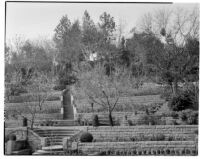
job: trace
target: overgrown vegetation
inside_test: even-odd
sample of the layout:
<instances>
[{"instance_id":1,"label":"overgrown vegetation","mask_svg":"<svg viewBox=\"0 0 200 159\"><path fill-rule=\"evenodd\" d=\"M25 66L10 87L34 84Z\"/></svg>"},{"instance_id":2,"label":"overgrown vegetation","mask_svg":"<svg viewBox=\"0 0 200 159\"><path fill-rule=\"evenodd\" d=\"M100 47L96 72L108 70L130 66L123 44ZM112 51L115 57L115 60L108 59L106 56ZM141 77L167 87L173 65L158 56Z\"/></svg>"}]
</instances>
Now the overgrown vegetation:
<instances>
[{"instance_id":1,"label":"overgrown vegetation","mask_svg":"<svg viewBox=\"0 0 200 159\"><path fill-rule=\"evenodd\" d=\"M198 9L194 8L189 14L182 9L177 9L172 12L167 10L160 10L141 17L141 22L140 27L132 29L130 38L122 37L122 26L118 26L114 17L106 12L102 13L99 17L99 21L95 23L90 16L87 10L84 12L82 22L76 20L72 22L68 15L64 15L60 20L55 29L55 33L53 39L49 40L43 40L36 42L17 37L14 44L6 44L5 49L5 81L6 85L5 98L5 103L23 103L25 109L15 109L17 114L22 116L26 113L31 114L31 127L33 127L36 113L58 113L60 108L43 109L46 101L60 100L58 96L49 96L52 89L61 91L66 88L66 85L74 85L75 94L80 94L81 98L85 98L89 103L93 103L95 107L91 109L82 105L78 112L107 112L111 127L114 125L112 114L115 111L145 111L149 113L144 117L147 124L158 124L163 123L152 116L160 107L163 102L151 103L149 107L138 103L130 98L136 96L159 95L169 102L169 108L173 111L182 111L181 119L189 124L196 124L196 111L198 111L198 102L199 90L197 84L199 68L199 37ZM150 85L152 83L157 86L148 89L144 88L145 84ZM122 97L127 97L126 101L124 105L119 102ZM192 110L187 117L184 112L188 109Z\"/></svg>"}]
</instances>

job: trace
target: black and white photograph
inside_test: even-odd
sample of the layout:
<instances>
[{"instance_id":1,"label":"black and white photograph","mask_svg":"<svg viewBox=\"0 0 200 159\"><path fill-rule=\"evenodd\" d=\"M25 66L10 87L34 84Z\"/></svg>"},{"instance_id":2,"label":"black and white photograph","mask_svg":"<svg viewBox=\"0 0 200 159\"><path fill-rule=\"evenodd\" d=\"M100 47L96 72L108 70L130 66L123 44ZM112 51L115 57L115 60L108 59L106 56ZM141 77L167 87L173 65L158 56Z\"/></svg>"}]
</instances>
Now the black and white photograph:
<instances>
[{"instance_id":1,"label":"black and white photograph","mask_svg":"<svg viewBox=\"0 0 200 159\"><path fill-rule=\"evenodd\" d=\"M175 156L198 156L199 90L199 10L200 3L184 2L169 2L95 1L5 1L4 7L5 11L4 55L2 66L4 62L4 74L2 78L4 85L4 96L2 104L3 127L4 131L3 147L4 157L21 155L30 156L131 156Z\"/></svg>"}]
</instances>

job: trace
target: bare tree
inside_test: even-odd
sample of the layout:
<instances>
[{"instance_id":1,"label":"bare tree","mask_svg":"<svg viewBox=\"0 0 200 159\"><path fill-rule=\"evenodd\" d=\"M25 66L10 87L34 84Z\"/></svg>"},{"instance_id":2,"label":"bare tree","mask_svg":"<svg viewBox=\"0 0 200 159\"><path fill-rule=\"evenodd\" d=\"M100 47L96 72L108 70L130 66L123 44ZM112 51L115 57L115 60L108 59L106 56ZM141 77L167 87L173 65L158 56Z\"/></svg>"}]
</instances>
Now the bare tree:
<instances>
[{"instance_id":1,"label":"bare tree","mask_svg":"<svg viewBox=\"0 0 200 159\"><path fill-rule=\"evenodd\" d=\"M124 19L120 18L119 21L119 23L117 27L117 44L120 45L121 41L122 38L127 24L126 25L126 21Z\"/></svg>"},{"instance_id":2,"label":"bare tree","mask_svg":"<svg viewBox=\"0 0 200 159\"><path fill-rule=\"evenodd\" d=\"M122 78L124 78L122 74L122 71L118 71L116 70L109 76L108 77L105 73L104 67L100 65L96 65L95 68L90 70L86 71L81 70L78 79L79 77L79 84L81 89L83 89L89 101L98 105L104 108L108 113L109 121L111 126L113 126L114 125L112 115L112 113L117 105L118 102L120 98L120 93L121 93L120 89L122 88L123 82L124 82Z\"/></svg>"},{"instance_id":3,"label":"bare tree","mask_svg":"<svg viewBox=\"0 0 200 159\"><path fill-rule=\"evenodd\" d=\"M193 52L197 52L194 50L198 50L198 42L199 18L198 8L196 8L191 12L185 10L180 8L172 12L168 12L165 10L160 10L154 14L154 21L157 27L157 30L146 36L146 50L151 53L154 64L161 74L161 77L171 85L172 91L175 96L177 94L178 82L183 82L188 73L192 67L198 63L198 59L196 53L190 53ZM160 34L157 33L160 32Z\"/></svg>"},{"instance_id":4,"label":"bare tree","mask_svg":"<svg viewBox=\"0 0 200 159\"><path fill-rule=\"evenodd\" d=\"M31 125L31 128L32 130L36 119L36 115L44 112L43 106L48 97L51 95L51 81L49 81L48 77L40 74L36 77L32 79L31 84L27 85L28 94L24 100L22 109L16 109L15 112L18 115L22 117L27 118ZM31 116L28 116L29 115Z\"/></svg>"},{"instance_id":5,"label":"bare tree","mask_svg":"<svg viewBox=\"0 0 200 159\"><path fill-rule=\"evenodd\" d=\"M139 23L139 28L143 31L147 32L151 32L153 28L153 17L151 13L147 13L143 15L143 18L142 16L140 23L139 21L140 25Z\"/></svg>"}]
</instances>

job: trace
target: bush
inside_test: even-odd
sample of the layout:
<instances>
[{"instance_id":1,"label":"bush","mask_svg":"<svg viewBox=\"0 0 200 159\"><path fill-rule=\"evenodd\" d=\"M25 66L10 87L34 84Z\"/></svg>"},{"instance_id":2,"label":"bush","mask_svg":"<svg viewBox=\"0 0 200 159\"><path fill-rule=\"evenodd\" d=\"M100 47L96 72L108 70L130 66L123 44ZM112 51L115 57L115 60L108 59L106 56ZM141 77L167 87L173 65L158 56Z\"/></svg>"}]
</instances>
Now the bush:
<instances>
[{"instance_id":1,"label":"bush","mask_svg":"<svg viewBox=\"0 0 200 159\"><path fill-rule=\"evenodd\" d=\"M173 97L171 97L173 98L169 101L168 106L172 111L181 111L185 109L193 107L192 106L192 102L190 98L184 94L180 94L178 95L177 95Z\"/></svg>"},{"instance_id":2,"label":"bush","mask_svg":"<svg viewBox=\"0 0 200 159\"><path fill-rule=\"evenodd\" d=\"M164 141L165 139L165 135L161 134L157 134L156 139L156 141Z\"/></svg>"},{"instance_id":3,"label":"bush","mask_svg":"<svg viewBox=\"0 0 200 159\"><path fill-rule=\"evenodd\" d=\"M184 122L185 122L190 125L197 124L198 124L198 111L195 111L190 109L186 109L186 110L181 111L179 115L179 118Z\"/></svg>"},{"instance_id":4,"label":"bush","mask_svg":"<svg viewBox=\"0 0 200 159\"><path fill-rule=\"evenodd\" d=\"M199 89L197 85L193 84L187 84L189 85L185 88L184 93L186 97L187 95L189 99L190 98L192 105L190 109L198 110L199 106L198 107L199 98L198 100L199 94Z\"/></svg>"},{"instance_id":5,"label":"bush","mask_svg":"<svg viewBox=\"0 0 200 159\"><path fill-rule=\"evenodd\" d=\"M22 85L18 84L11 84L7 90L8 94L11 96L17 96L21 94L22 93L27 93L27 91Z\"/></svg>"},{"instance_id":6,"label":"bush","mask_svg":"<svg viewBox=\"0 0 200 159\"><path fill-rule=\"evenodd\" d=\"M9 139L9 135L5 135L4 140L5 144Z\"/></svg>"},{"instance_id":7,"label":"bush","mask_svg":"<svg viewBox=\"0 0 200 159\"><path fill-rule=\"evenodd\" d=\"M172 117L175 119L177 119L179 115L178 112L172 111L170 115Z\"/></svg>"},{"instance_id":8,"label":"bush","mask_svg":"<svg viewBox=\"0 0 200 159\"><path fill-rule=\"evenodd\" d=\"M194 131L194 134L198 135L198 129Z\"/></svg>"},{"instance_id":9,"label":"bush","mask_svg":"<svg viewBox=\"0 0 200 159\"><path fill-rule=\"evenodd\" d=\"M92 134L88 133L89 132L85 132L81 135L80 140L82 142L92 142L93 141L93 137Z\"/></svg>"},{"instance_id":10,"label":"bush","mask_svg":"<svg viewBox=\"0 0 200 159\"><path fill-rule=\"evenodd\" d=\"M161 116L148 115L144 115L146 116L143 116L142 121L143 119L143 124L148 125L163 125L163 121L161 120Z\"/></svg>"},{"instance_id":11,"label":"bush","mask_svg":"<svg viewBox=\"0 0 200 159\"><path fill-rule=\"evenodd\" d=\"M16 140L16 135L14 134L10 134L9 136L9 140L17 141Z\"/></svg>"},{"instance_id":12,"label":"bush","mask_svg":"<svg viewBox=\"0 0 200 159\"><path fill-rule=\"evenodd\" d=\"M64 90L66 87L66 85L57 85L52 88L55 90L61 91Z\"/></svg>"},{"instance_id":13,"label":"bush","mask_svg":"<svg viewBox=\"0 0 200 159\"><path fill-rule=\"evenodd\" d=\"M29 148L29 146L27 140L18 140L17 142L16 140L15 146L15 150L20 150Z\"/></svg>"},{"instance_id":14,"label":"bush","mask_svg":"<svg viewBox=\"0 0 200 159\"><path fill-rule=\"evenodd\" d=\"M193 86L189 86L184 90L180 92L169 101L168 105L171 110L176 111L181 111L187 109L199 110L198 109L198 89L197 87L192 85Z\"/></svg>"},{"instance_id":15,"label":"bush","mask_svg":"<svg viewBox=\"0 0 200 159\"><path fill-rule=\"evenodd\" d=\"M132 121L130 120L128 120L128 124L129 126L133 126L134 125Z\"/></svg>"},{"instance_id":16,"label":"bush","mask_svg":"<svg viewBox=\"0 0 200 159\"><path fill-rule=\"evenodd\" d=\"M172 97L172 92L169 87L166 87L163 91L160 96L161 99L166 99L164 100L169 101Z\"/></svg>"},{"instance_id":17,"label":"bush","mask_svg":"<svg viewBox=\"0 0 200 159\"><path fill-rule=\"evenodd\" d=\"M94 115L92 121L92 125L95 127L99 126L99 124L98 115Z\"/></svg>"}]
</instances>

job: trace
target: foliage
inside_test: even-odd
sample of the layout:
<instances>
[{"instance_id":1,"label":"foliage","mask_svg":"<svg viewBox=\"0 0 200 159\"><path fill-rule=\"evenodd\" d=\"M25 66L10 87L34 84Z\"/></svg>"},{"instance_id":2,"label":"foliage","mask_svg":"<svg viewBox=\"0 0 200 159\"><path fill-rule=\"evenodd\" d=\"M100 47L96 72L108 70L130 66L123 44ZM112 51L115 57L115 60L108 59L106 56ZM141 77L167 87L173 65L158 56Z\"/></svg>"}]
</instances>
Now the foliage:
<instances>
[{"instance_id":1,"label":"foliage","mask_svg":"<svg viewBox=\"0 0 200 159\"><path fill-rule=\"evenodd\" d=\"M163 122L166 122L162 120L160 115L153 115L141 114L139 115L138 113L137 117L138 115L138 118L136 122L136 125L164 125L165 123Z\"/></svg>"},{"instance_id":2,"label":"foliage","mask_svg":"<svg viewBox=\"0 0 200 159\"><path fill-rule=\"evenodd\" d=\"M6 102L9 103L23 103L27 101L27 97L28 98L30 99L30 97L32 101L29 102L33 102L38 100L37 97L34 97L30 94L21 94L23 95L15 96L9 96L9 101ZM49 95L46 100L47 101L59 101L60 100L60 96L56 95Z\"/></svg>"},{"instance_id":3,"label":"foliage","mask_svg":"<svg viewBox=\"0 0 200 159\"><path fill-rule=\"evenodd\" d=\"M17 141L16 140L16 135L14 134L10 134L9 136L9 140Z\"/></svg>"},{"instance_id":4,"label":"foliage","mask_svg":"<svg viewBox=\"0 0 200 159\"><path fill-rule=\"evenodd\" d=\"M4 143L7 143L9 140L9 135L5 135L4 138Z\"/></svg>"},{"instance_id":5,"label":"foliage","mask_svg":"<svg viewBox=\"0 0 200 159\"><path fill-rule=\"evenodd\" d=\"M115 74L111 76L106 76L104 70L100 65L98 68L98 66L93 69L94 70L84 72L80 72L79 81L80 88L83 89L86 95L86 97L89 101L99 105L109 112L109 114L110 124L113 125L112 119L112 115L111 114L114 109L116 106L120 96L119 88L120 81L118 80L122 79L120 75L121 74ZM111 99L112 96L112 101Z\"/></svg>"},{"instance_id":6,"label":"foliage","mask_svg":"<svg viewBox=\"0 0 200 159\"><path fill-rule=\"evenodd\" d=\"M61 91L65 89L67 87L64 85L57 85L52 88L55 90Z\"/></svg>"},{"instance_id":7,"label":"foliage","mask_svg":"<svg viewBox=\"0 0 200 159\"><path fill-rule=\"evenodd\" d=\"M171 87L173 94L178 94L178 82L189 81L193 78L192 80L194 81L198 79L198 53L199 48L198 43L198 29L199 25L197 19L199 18L198 9L194 9L188 14L182 9L178 9L174 12L165 12L165 10L161 10L150 16L152 18L147 18L143 19L143 30L139 33L135 34L134 38L138 37L136 41L137 41L141 48L142 46L146 52L145 56L146 60L145 64L151 64L155 67L155 71L158 73L161 78L163 83L167 83Z\"/></svg>"},{"instance_id":8,"label":"foliage","mask_svg":"<svg viewBox=\"0 0 200 159\"><path fill-rule=\"evenodd\" d=\"M28 114L30 115L28 119L29 120L31 124L31 128L33 128L33 125L35 121L36 115L36 113L42 112L42 108L44 103L49 95L51 88L51 82L46 76L39 74L36 76L33 77L35 78L32 78L31 84L26 87L28 92L30 96L29 95L23 103L24 106L23 109L18 108L16 109L15 110L14 114L19 115L23 117L26 117L26 114ZM34 101L35 99L35 102L31 102Z\"/></svg>"},{"instance_id":9,"label":"foliage","mask_svg":"<svg viewBox=\"0 0 200 159\"><path fill-rule=\"evenodd\" d=\"M27 93L26 89L24 89L26 88L19 84L10 84L6 90L8 94L8 96L18 96L22 93Z\"/></svg>"},{"instance_id":10,"label":"foliage","mask_svg":"<svg viewBox=\"0 0 200 159\"><path fill-rule=\"evenodd\" d=\"M138 136L134 136L129 139L132 141L164 141L166 137L165 136L164 134L155 134L148 136L143 135L145 134L141 134Z\"/></svg>"},{"instance_id":11,"label":"foliage","mask_svg":"<svg viewBox=\"0 0 200 159\"><path fill-rule=\"evenodd\" d=\"M130 120L128 120L128 122L129 126L133 126L134 125L132 121Z\"/></svg>"},{"instance_id":12,"label":"foliage","mask_svg":"<svg viewBox=\"0 0 200 159\"><path fill-rule=\"evenodd\" d=\"M181 111L179 115L179 118L184 122L185 122L190 125L197 124L198 124L198 112L190 109L186 109L186 110Z\"/></svg>"},{"instance_id":13,"label":"foliage","mask_svg":"<svg viewBox=\"0 0 200 159\"><path fill-rule=\"evenodd\" d=\"M197 86L194 86L184 90L177 95L173 97L172 98L169 102L168 105L171 110L176 111L180 111L186 109L191 109L198 110L198 88L195 87Z\"/></svg>"},{"instance_id":14,"label":"foliage","mask_svg":"<svg viewBox=\"0 0 200 159\"><path fill-rule=\"evenodd\" d=\"M92 125L95 127L99 126L99 122L98 115L93 115L92 121Z\"/></svg>"},{"instance_id":15,"label":"foliage","mask_svg":"<svg viewBox=\"0 0 200 159\"><path fill-rule=\"evenodd\" d=\"M14 149L17 151L17 150L21 150L30 148L27 140L20 140L16 141Z\"/></svg>"},{"instance_id":16,"label":"foliage","mask_svg":"<svg viewBox=\"0 0 200 159\"><path fill-rule=\"evenodd\" d=\"M167 100L165 101L169 101L172 97L172 92L169 87L165 87L163 91L161 92L160 97L161 98Z\"/></svg>"},{"instance_id":17,"label":"foliage","mask_svg":"<svg viewBox=\"0 0 200 159\"><path fill-rule=\"evenodd\" d=\"M93 141L93 137L92 134L88 133L89 132L86 132L82 133L82 134L80 138L80 141L83 142L92 142Z\"/></svg>"},{"instance_id":18,"label":"foliage","mask_svg":"<svg viewBox=\"0 0 200 159\"><path fill-rule=\"evenodd\" d=\"M171 112L171 117L174 117L172 118L177 119L179 115L178 112L174 111Z\"/></svg>"},{"instance_id":19,"label":"foliage","mask_svg":"<svg viewBox=\"0 0 200 159\"><path fill-rule=\"evenodd\" d=\"M61 64L72 64L73 62L77 62L79 56L81 52L81 33L79 21L77 20L73 23L71 23L67 15L66 15L62 17L59 23L55 29L54 41L56 45L56 47L58 51L57 59L56 60Z\"/></svg>"}]
</instances>

